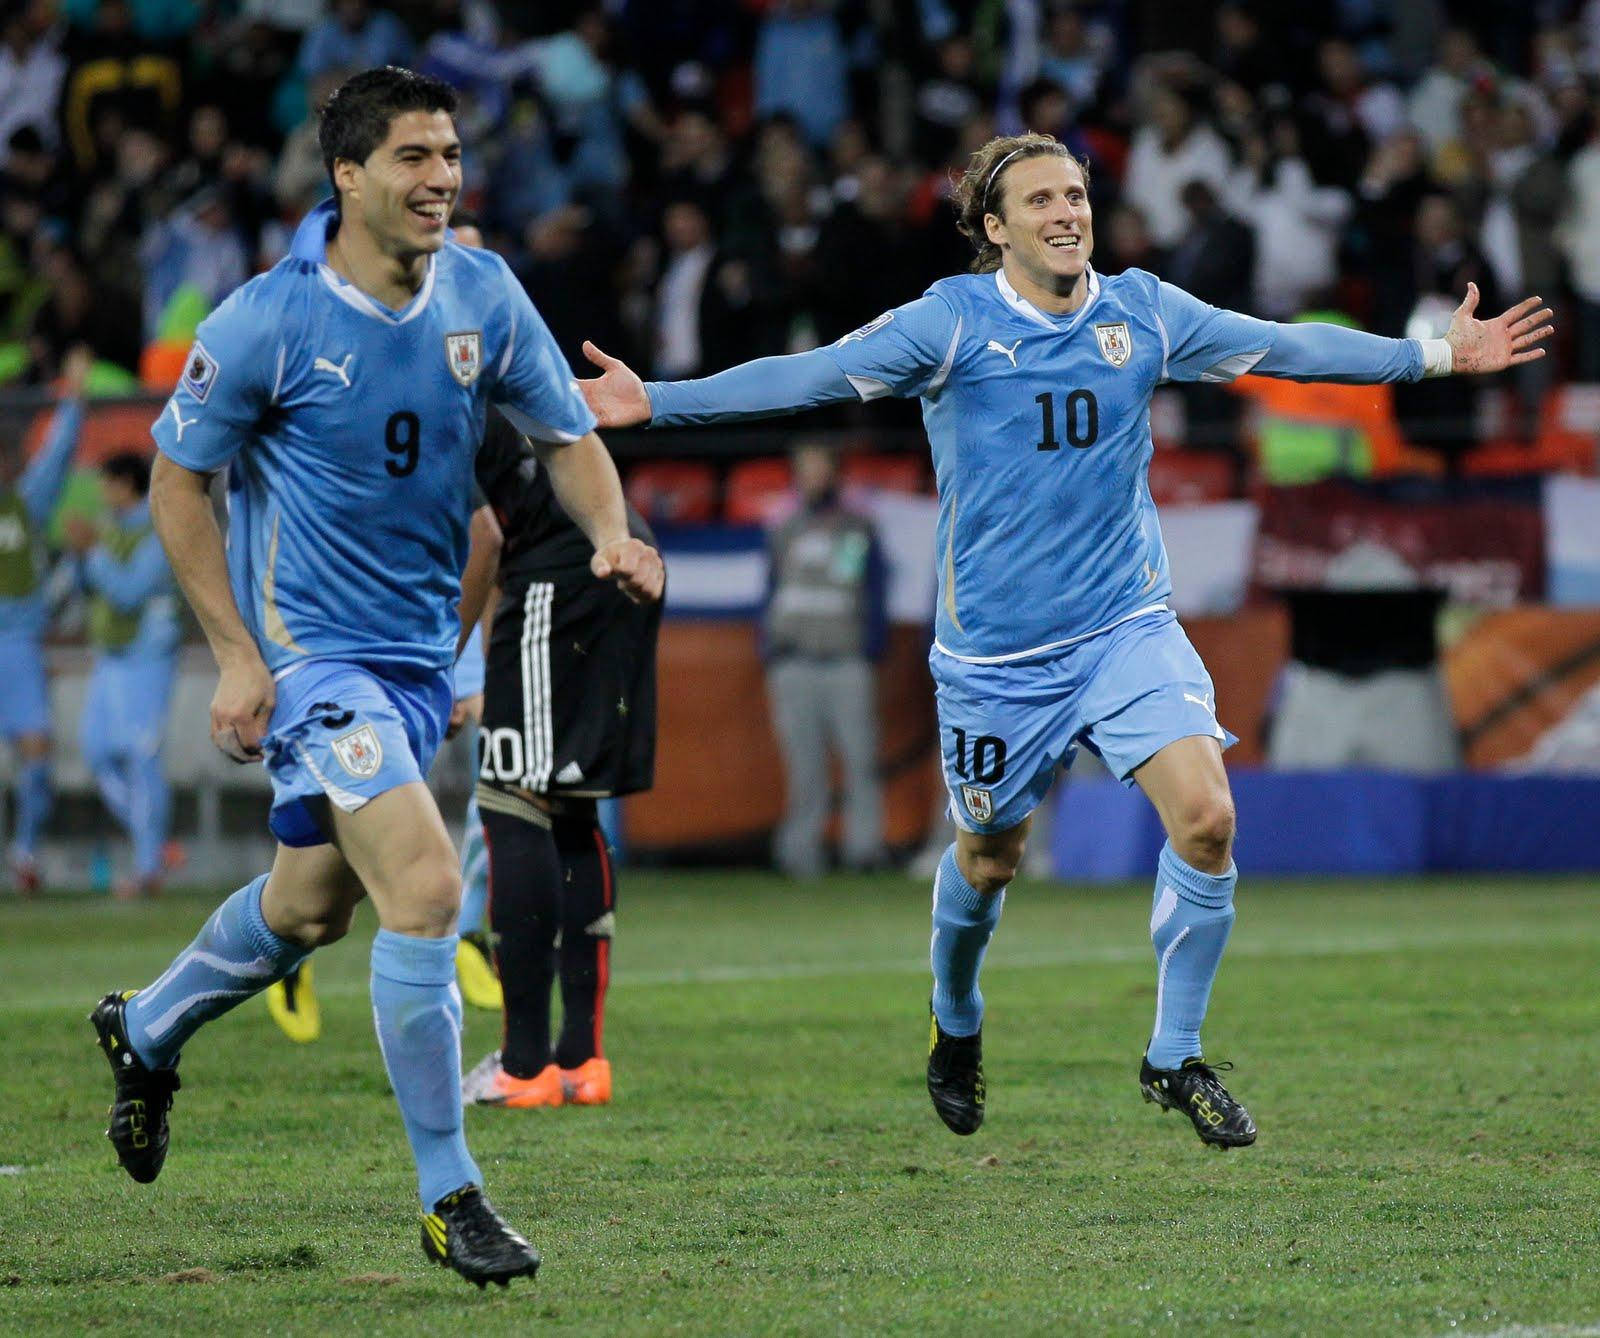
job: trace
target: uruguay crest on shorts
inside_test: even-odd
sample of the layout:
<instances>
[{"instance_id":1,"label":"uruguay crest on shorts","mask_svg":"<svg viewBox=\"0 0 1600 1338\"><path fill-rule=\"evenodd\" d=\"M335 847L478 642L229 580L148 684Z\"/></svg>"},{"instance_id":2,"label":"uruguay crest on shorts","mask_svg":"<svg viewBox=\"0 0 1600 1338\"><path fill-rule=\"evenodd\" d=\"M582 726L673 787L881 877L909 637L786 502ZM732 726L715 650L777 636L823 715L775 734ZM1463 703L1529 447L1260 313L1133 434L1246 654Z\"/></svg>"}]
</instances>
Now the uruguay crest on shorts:
<instances>
[{"instance_id":1,"label":"uruguay crest on shorts","mask_svg":"<svg viewBox=\"0 0 1600 1338\"><path fill-rule=\"evenodd\" d=\"M1113 367L1120 368L1127 362L1131 354L1131 341L1128 326L1125 322L1112 322L1094 325L1094 330L1101 353Z\"/></svg>"},{"instance_id":2,"label":"uruguay crest on shorts","mask_svg":"<svg viewBox=\"0 0 1600 1338\"><path fill-rule=\"evenodd\" d=\"M478 376L482 363L482 337L479 331L446 334L445 339L447 360L451 373L461 386L469 386Z\"/></svg>"},{"instance_id":3,"label":"uruguay crest on shorts","mask_svg":"<svg viewBox=\"0 0 1600 1338\"><path fill-rule=\"evenodd\" d=\"M353 777L360 780L369 779L377 774L382 761L382 748L375 732L370 724L364 724L351 732L333 740L331 746L336 757L344 769Z\"/></svg>"},{"instance_id":4,"label":"uruguay crest on shorts","mask_svg":"<svg viewBox=\"0 0 1600 1338\"><path fill-rule=\"evenodd\" d=\"M967 784L962 784L960 788L963 800L969 813L974 820L980 822L989 822L993 815L992 791Z\"/></svg>"}]
</instances>

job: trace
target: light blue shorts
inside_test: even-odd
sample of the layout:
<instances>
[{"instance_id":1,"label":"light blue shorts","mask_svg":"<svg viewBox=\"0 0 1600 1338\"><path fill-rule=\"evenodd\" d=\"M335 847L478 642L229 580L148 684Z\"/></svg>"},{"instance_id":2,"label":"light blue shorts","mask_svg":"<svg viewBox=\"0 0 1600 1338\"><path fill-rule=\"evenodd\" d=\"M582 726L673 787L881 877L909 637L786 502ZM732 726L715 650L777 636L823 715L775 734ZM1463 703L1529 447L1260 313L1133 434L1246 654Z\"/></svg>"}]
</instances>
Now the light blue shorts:
<instances>
[{"instance_id":1,"label":"light blue shorts","mask_svg":"<svg viewBox=\"0 0 1600 1338\"><path fill-rule=\"evenodd\" d=\"M0 738L11 739L30 734L47 734L49 730L49 712L43 649L35 637L13 635L0 638Z\"/></svg>"},{"instance_id":2,"label":"light blue shorts","mask_svg":"<svg viewBox=\"0 0 1600 1338\"><path fill-rule=\"evenodd\" d=\"M426 776L443 739L452 705L451 674L446 670L408 670L386 665L380 670L332 660L313 660L278 681L276 703L262 747L274 797L268 826L284 845L302 847L326 843L330 838L320 818L323 799L350 813L383 793Z\"/></svg>"},{"instance_id":3,"label":"light blue shorts","mask_svg":"<svg viewBox=\"0 0 1600 1338\"><path fill-rule=\"evenodd\" d=\"M989 834L1014 828L1040 804L1059 768L1071 765L1080 743L1098 756L1119 779L1132 786L1132 772L1172 741L1198 735L1214 737L1225 748L1238 740L1216 721L1212 679L1173 614L1161 612L1132 619L1084 641L1038 658L995 665L973 665L932 649L929 663L935 683L943 769L954 821L965 830Z\"/></svg>"}]
</instances>

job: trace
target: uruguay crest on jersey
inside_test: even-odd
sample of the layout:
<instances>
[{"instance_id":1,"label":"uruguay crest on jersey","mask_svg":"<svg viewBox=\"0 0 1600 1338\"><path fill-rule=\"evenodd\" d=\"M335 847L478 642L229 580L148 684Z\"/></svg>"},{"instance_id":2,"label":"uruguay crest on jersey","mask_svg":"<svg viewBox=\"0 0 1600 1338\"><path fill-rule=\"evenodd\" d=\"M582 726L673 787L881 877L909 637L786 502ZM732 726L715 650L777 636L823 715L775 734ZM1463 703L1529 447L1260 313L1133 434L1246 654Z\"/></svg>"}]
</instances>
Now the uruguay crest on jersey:
<instances>
[{"instance_id":1,"label":"uruguay crest on jersey","mask_svg":"<svg viewBox=\"0 0 1600 1338\"><path fill-rule=\"evenodd\" d=\"M1120 368L1127 362L1131 352L1131 343L1128 326L1125 322L1098 323L1093 327L1101 353L1113 367Z\"/></svg>"},{"instance_id":2,"label":"uruguay crest on jersey","mask_svg":"<svg viewBox=\"0 0 1600 1338\"><path fill-rule=\"evenodd\" d=\"M480 331L449 333L445 337L447 360L451 373L461 386L469 386L478 376L482 363L482 336Z\"/></svg>"}]
</instances>

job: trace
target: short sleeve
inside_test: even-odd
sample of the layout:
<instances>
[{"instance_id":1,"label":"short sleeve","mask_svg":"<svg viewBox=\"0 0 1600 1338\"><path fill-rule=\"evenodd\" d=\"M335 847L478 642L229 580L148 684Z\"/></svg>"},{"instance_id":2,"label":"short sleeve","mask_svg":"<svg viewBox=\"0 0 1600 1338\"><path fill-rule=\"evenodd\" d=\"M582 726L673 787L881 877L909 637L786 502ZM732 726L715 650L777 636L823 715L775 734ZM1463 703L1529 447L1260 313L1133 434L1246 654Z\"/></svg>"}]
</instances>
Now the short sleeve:
<instances>
[{"instance_id":1,"label":"short sleeve","mask_svg":"<svg viewBox=\"0 0 1600 1338\"><path fill-rule=\"evenodd\" d=\"M225 466L249 438L274 393L284 348L281 312L266 316L249 285L231 296L199 325L178 384L151 430L158 449L181 466L199 473L211 473Z\"/></svg>"},{"instance_id":2,"label":"short sleeve","mask_svg":"<svg viewBox=\"0 0 1600 1338\"><path fill-rule=\"evenodd\" d=\"M509 268L500 260L498 265L509 299L511 325L492 398L514 427L536 441L548 443L571 443L593 430L597 424L552 334Z\"/></svg>"},{"instance_id":3,"label":"short sleeve","mask_svg":"<svg viewBox=\"0 0 1600 1338\"><path fill-rule=\"evenodd\" d=\"M1273 323L1207 304L1172 284L1159 282L1158 310L1165 346L1163 379L1184 382L1228 382L1250 371L1272 348L1278 327Z\"/></svg>"},{"instance_id":4,"label":"short sleeve","mask_svg":"<svg viewBox=\"0 0 1600 1338\"><path fill-rule=\"evenodd\" d=\"M822 350L836 364L864 401L887 396L908 397L937 395L949 374L959 342L962 322L950 304L941 297L931 293L885 313Z\"/></svg>"}]
</instances>

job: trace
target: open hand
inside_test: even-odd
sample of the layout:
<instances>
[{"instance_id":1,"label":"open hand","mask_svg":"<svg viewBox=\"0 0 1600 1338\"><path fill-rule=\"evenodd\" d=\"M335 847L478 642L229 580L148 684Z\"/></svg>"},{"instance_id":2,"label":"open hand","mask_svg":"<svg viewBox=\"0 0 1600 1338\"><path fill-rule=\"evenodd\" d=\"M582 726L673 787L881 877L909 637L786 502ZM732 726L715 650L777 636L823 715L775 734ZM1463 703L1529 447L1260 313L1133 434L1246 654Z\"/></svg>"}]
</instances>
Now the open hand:
<instances>
[{"instance_id":1,"label":"open hand","mask_svg":"<svg viewBox=\"0 0 1600 1338\"><path fill-rule=\"evenodd\" d=\"M650 401L641 379L621 360L606 354L590 341L585 341L582 346L583 354L603 372L599 377L578 382L579 388L601 428L621 428L649 422L652 412Z\"/></svg>"},{"instance_id":2,"label":"open hand","mask_svg":"<svg viewBox=\"0 0 1600 1338\"><path fill-rule=\"evenodd\" d=\"M259 760L262 754L261 744L275 704L275 683L270 672L258 655L229 660L222 667L218 685L210 709L212 739L218 748L236 762L247 763Z\"/></svg>"},{"instance_id":3,"label":"open hand","mask_svg":"<svg viewBox=\"0 0 1600 1338\"><path fill-rule=\"evenodd\" d=\"M1553 333L1550 308L1541 307L1542 298L1535 296L1524 299L1497 318L1487 321L1473 319L1480 295L1475 284L1469 282L1466 295L1454 313L1445 337L1453 352L1453 373L1464 374L1493 372L1544 357L1545 349L1535 346Z\"/></svg>"},{"instance_id":4,"label":"open hand","mask_svg":"<svg viewBox=\"0 0 1600 1338\"><path fill-rule=\"evenodd\" d=\"M611 542L597 550L591 561L591 570L597 578L614 580L625 595L636 603L650 603L660 599L664 586L664 566L658 551L639 540L631 538Z\"/></svg>"}]
</instances>

